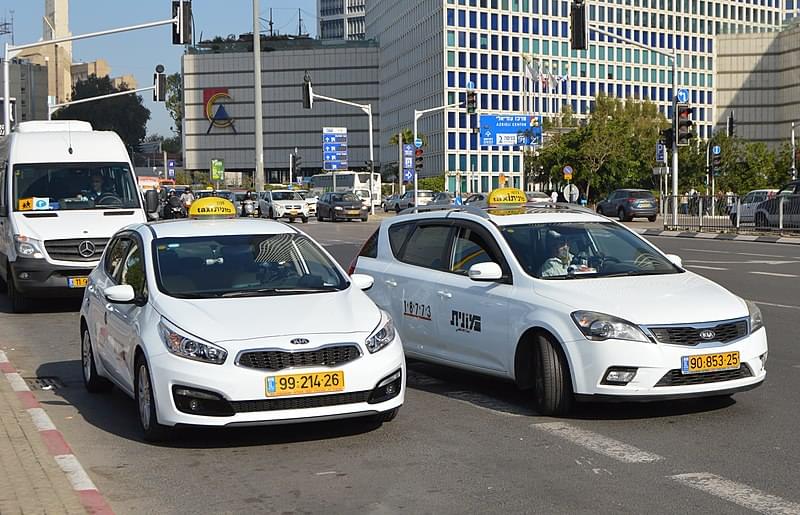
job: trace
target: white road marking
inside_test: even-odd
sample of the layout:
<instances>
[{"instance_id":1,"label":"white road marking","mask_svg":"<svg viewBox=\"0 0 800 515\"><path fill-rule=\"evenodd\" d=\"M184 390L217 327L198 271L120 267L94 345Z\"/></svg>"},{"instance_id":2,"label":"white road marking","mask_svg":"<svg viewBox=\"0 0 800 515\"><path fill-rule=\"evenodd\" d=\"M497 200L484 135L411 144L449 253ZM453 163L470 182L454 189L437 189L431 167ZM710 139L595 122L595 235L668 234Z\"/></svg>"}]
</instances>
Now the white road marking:
<instances>
[{"instance_id":1,"label":"white road marking","mask_svg":"<svg viewBox=\"0 0 800 515\"><path fill-rule=\"evenodd\" d=\"M56 430L55 426L50 418L42 408L30 408L26 410L30 415L38 431Z\"/></svg>"},{"instance_id":2,"label":"white road marking","mask_svg":"<svg viewBox=\"0 0 800 515\"><path fill-rule=\"evenodd\" d=\"M335 471L325 471L323 472L319 472L315 473L315 475L319 476L330 475L334 475L338 473Z\"/></svg>"},{"instance_id":3,"label":"white road marking","mask_svg":"<svg viewBox=\"0 0 800 515\"><path fill-rule=\"evenodd\" d=\"M592 451L609 457L624 463L650 463L665 459L661 456L645 451L638 448L593 432L581 429L562 422L534 424L530 427L553 434Z\"/></svg>"},{"instance_id":4,"label":"white road marking","mask_svg":"<svg viewBox=\"0 0 800 515\"><path fill-rule=\"evenodd\" d=\"M698 252L713 253L717 254L734 255L752 256L761 257L789 258L788 256L767 254L752 253L738 252L732 252L712 250L682 248L681 251Z\"/></svg>"},{"instance_id":5,"label":"white road marking","mask_svg":"<svg viewBox=\"0 0 800 515\"><path fill-rule=\"evenodd\" d=\"M796 278L799 276L792 274L787 274L770 272L750 271L749 273L751 274L762 275L778 277L791 278Z\"/></svg>"},{"instance_id":6,"label":"white road marking","mask_svg":"<svg viewBox=\"0 0 800 515\"><path fill-rule=\"evenodd\" d=\"M788 501L780 497L768 494L752 487L723 478L714 474L705 473L691 473L674 475L669 478L690 487L721 498L743 507L760 513L781 515L800 514L800 504Z\"/></svg>"},{"instance_id":7,"label":"white road marking","mask_svg":"<svg viewBox=\"0 0 800 515\"><path fill-rule=\"evenodd\" d=\"M524 415L528 416L534 414L531 412L526 412L523 408L494 398L480 393L465 391L453 391L443 393L447 397L483 410L510 417L518 417Z\"/></svg>"},{"instance_id":8,"label":"white road marking","mask_svg":"<svg viewBox=\"0 0 800 515\"><path fill-rule=\"evenodd\" d=\"M71 453L66 455L55 456L55 459L59 466L66 475L74 490L78 491L87 490L98 490L75 456Z\"/></svg>"},{"instance_id":9,"label":"white road marking","mask_svg":"<svg viewBox=\"0 0 800 515\"><path fill-rule=\"evenodd\" d=\"M1 351L0 352L0 362L8 362L7 356L6 356L5 352Z\"/></svg>"},{"instance_id":10,"label":"white road marking","mask_svg":"<svg viewBox=\"0 0 800 515\"><path fill-rule=\"evenodd\" d=\"M724 271L728 270L727 268L698 265L691 265L687 264L686 266L692 268L710 270Z\"/></svg>"},{"instance_id":11,"label":"white road marking","mask_svg":"<svg viewBox=\"0 0 800 515\"><path fill-rule=\"evenodd\" d=\"M5 375L13 390L17 392L30 391L29 388L20 374L16 373L6 373Z\"/></svg>"},{"instance_id":12,"label":"white road marking","mask_svg":"<svg viewBox=\"0 0 800 515\"><path fill-rule=\"evenodd\" d=\"M788 305L772 303L760 301L753 300L756 304L768 306L773 307L783 308L790 309L800 309L800 306Z\"/></svg>"}]
</instances>

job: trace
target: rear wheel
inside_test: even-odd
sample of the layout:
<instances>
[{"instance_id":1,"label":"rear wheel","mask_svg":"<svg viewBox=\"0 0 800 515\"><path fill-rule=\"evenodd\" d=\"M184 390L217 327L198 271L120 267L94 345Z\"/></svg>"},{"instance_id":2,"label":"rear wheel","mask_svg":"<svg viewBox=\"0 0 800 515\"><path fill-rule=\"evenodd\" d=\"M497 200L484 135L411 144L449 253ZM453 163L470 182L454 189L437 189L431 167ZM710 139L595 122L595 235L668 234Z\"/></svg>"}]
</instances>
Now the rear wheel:
<instances>
[{"instance_id":1,"label":"rear wheel","mask_svg":"<svg viewBox=\"0 0 800 515\"><path fill-rule=\"evenodd\" d=\"M653 216L648 217L648 221L653 222L655 222L657 218L657 215L653 215Z\"/></svg>"},{"instance_id":2,"label":"rear wheel","mask_svg":"<svg viewBox=\"0 0 800 515\"><path fill-rule=\"evenodd\" d=\"M568 366L565 358L552 340L544 336L539 336L536 355L536 362L535 396L537 410L544 415L563 415L569 412L572 407L573 400L571 381Z\"/></svg>"},{"instance_id":3,"label":"rear wheel","mask_svg":"<svg viewBox=\"0 0 800 515\"><path fill-rule=\"evenodd\" d=\"M106 379L98 375L95 363L94 355L88 328L84 327L81 341L82 363L83 380L86 390L91 393L101 393L110 391L112 387L112 383Z\"/></svg>"},{"instance_id":4,"label":"rear wheel","mask_svg":"<svg viewBox=\"0 0 800 515\"><path fill-rule=\"evenodd\" d=\"M138 409L140 426L143 432L144 440L153 442L164 440L170 435L170 428L169 428L158 423L156 406L151 378L148 366L146 360L143 356L139 356L136 361L136 401Z\"/></svg>"}]
</instances>

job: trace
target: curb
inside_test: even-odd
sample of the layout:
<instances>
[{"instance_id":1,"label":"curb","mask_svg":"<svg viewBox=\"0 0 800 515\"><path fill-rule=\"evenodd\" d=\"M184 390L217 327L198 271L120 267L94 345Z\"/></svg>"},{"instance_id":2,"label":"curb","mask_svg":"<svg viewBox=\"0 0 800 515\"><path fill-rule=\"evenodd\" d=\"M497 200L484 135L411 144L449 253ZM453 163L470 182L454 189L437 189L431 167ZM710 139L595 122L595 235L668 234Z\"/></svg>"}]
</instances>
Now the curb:
<instances>
[{"instance_id":1,"label":"curb","mask_svg":"<svg viewBox=\"0 0 800 515\"><path fill-rule=\"evenodd\" d=\"M5 352L0 351L0 370L3 374L23 406L29 414L45 446L53 457L59 467L64 473L87 513L107 515L113 515L113 510L94 484L64 438L62 433L58 430L31 391L22 377L8 360Z\"/></svg>"},{"instance_id":2,"label":"curb","mask_svg":"<svg viewBox=\"0 0 800 515\"><path fill-rule=\"evenodd\" d=\"M800 238L790 237L768 236L742 235L738 235L730 233L707 233L695 232L673 231L654 229L631 229L639 234L645 236L675 237L684 238L696 238L710 240L741 241L760 243L775 243L795 245L800 245Z\"/></svg>"}]
</instances>

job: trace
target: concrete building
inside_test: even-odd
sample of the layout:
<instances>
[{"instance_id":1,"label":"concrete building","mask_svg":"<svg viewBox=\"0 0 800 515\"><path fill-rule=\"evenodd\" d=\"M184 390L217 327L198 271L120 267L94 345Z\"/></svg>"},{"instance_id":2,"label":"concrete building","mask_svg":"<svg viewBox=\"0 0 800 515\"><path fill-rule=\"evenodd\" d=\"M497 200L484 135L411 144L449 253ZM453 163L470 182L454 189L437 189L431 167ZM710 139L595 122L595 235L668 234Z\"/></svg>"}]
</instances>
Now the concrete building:
<instances>
[{"instance_id":1,"label":"concrete building","mask_svg":"<svg viewBox=\"0 0 800 515\"><path fill-rule=\"evenodd\" d=\"M350 168L362 167L369 158L367 117L359 109L329 102L315 102L312 110L303 109L301 87L306 69L312 77L315 93L363 104L372 103L374 112L375 160L379 162L378 74L378 47L371 41L352 42L262 37L262 74L264 153L267 182L287 180L289 154L296 148L303 159L301 175L317 174L322 168L322 127L347 127ZM200 44L183 57L184 103L184 163L188 170L209 170L211 159L224 159L226 169L250 172L255 168L254 97L252 40Z\"/></svg>"},{"instance_id":2,"label":"concrete building","mask_svg":"<svg viewBox=\"0 0 800 515\"><path fill-rule=\"evenodd\" d=\"M367 3L367 38L378 40L380 46L381 138L383 155L394 155L397 151L386 146L390 135L412 126L413 108L421 109L463 101L468 82L475 83L478 94L478 111L482 114L541 114L546 117L556 115L565 103L581 118L591 111L596 94L603 93L622 98L651 99L667 117L671 117L672 76L668 59L651 51L640 49L591 32L588 51L571 51L569 41L569 1L563 0L416 0L402 1L374 0ZM732 32L759 33L776 30L791 11L796 12L795 0L734 1L676 0L604 0L589 4L589 22L650 47L678 55L678 86L688 88L698 137L709 137L714 121L714 77L716 50L714 35ZM477 148L477 135L470 132L478 120L469 123L463 107L424 117L419 129L429 137L422 176L439 175L442 171L472 173L468 188L485 191L496 186L501 172L519 182L523 158L519 148ZM524 68L526 59L547 77L549 85L557 84L557 91L541 91L543 84L525 79Z\"/></svg>"},{"instance_id":3,"label":"concrete building","mask_svg":"<svg viewBox=\"0 0 800 515\"><path fill-rule=\"evenodd\" d=\"M47 119L48 71L46 67L21 59L15 59L10 62L10 97L16 101L12 112L14 117L14 124L26 121ZM0 84L3 80L3 70L0 66ZM0 102L0 115L2 112L2 106Z\"/></svg>"},{"instance_id":4,"label":"concrete building","mask_svg":"<svg viewBox=\"0 0 800 515\"><path fill-rule=\"evenodd\" d=\"M729 113L733 111L736 124L736 135L742 139L762 141L775 147L790 140L791 122L800 123L800 17L781 32L757 34L724 35L717 38L716 111L715 121L718 130L724 130Z\"/></svg>"},{"instance_id":5,"label":"concrete building","mask_svg":"<svg viewBox=\"0 0 800 515\"><path fill-rule=\"evenodd\" d=\"M126 89L137 89L137 82L134 76L130 74L117 77L111 77L111 68L105 59L99 59L98 60L86 63L74 63L71 68L72 82L73 87L78 81L85 81L89 76L94 75L98 77L110 76L113 86L120 89L124 84Z\"/></svg>"},{"instance_id":6,"label":"concrete building","mask_svg":"<svg viewBox=\"0 0 800 515\"><path fill-rule=\"evenodd\" d=\"M71 70L72 60L72 42L68 42L55 45L46 45L29 49L21 53L20 57L28 60L33 63L47 67L48 77L48 96L53 97L57 103L65 102L70 99L72 88ZM43 20L43 29L42 40L50 40L70 36L69 25L69 0L45 0L45 14Z\"/></svg>"},{"instance_id":7,"label":"concrete building","mask_svg":"<svg viewBox=\"0 0 800 515\"><path fill-rule=\"evenodd\" d=\"M318 31L318 39L324 39L365 40L366 21L365 23L366 0L317 0L317 8L319 24Z\"/></svg>"}]
</instances>

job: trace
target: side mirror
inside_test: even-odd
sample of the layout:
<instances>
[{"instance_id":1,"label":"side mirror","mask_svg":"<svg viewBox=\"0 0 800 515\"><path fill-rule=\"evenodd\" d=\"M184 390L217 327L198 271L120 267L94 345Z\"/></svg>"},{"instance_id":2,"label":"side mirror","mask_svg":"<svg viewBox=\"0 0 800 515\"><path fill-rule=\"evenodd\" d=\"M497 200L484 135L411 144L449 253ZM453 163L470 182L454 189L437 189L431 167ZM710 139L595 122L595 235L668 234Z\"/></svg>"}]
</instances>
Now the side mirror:
<instances>
[{"instance_id":1,"label":"side mirror","mask_svg":"<svg viewBox=\"0 0 800 515\"><path fill-rule=\"evenodd\" d=\"M485 262L483 263L479 263L471 266L468 271L468 275L471 280L478 281L496 281L501 279L503 275L502 269L497 263L491 262Z\"/></svg>"},{"instance_id":2,"label":"side mirror","mask_svg":"<svg viewBox=\"0 0 800 515\"><path fill-rule=\"evenodd\" d=\"M104 290L104 296L109 302L121 304L126 304L133 303L135 299L135 291L131 285L118 285L109 287Z\"/></svg>"},{"instance_id":3,"label":"side mirror","mask_svg":"<svg viewBox=\"0 0 800 515\"><path fill-rule=\"evenodd\" d=\"M681 257L677 255L673 254L665 254L666 258L672 263L677 266L681 268L683 268L682 261Z\"/></svg>"},{"instance_id":4,"label":"side mirror","mask_svg":"<svg viewBox=\"0 0 800 515\"><path fill-rule=\"evenodd\" d=\"M370 289L373 285L374 281L373 277L368 275L362 274L354 274L350 276L351 281L355 286L361 290L365 291Z\"/></svg>"},{"instance_id":5,"label":"side mirror","mask_svg":"<svg viewBox=\"0 0 800 515\"><path fill-rule=\"evenodd\" d=\"M144 195L145 211L149 214L154 214L158 212L159 204L159 198L158 193L154 190L147 190Z\"/></svg>"}]
</instances>

